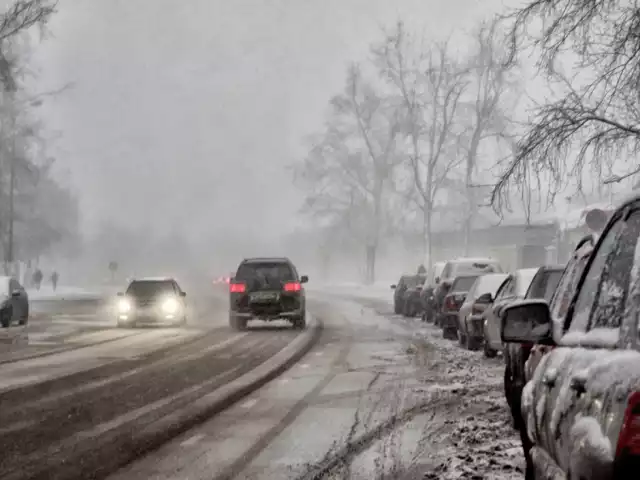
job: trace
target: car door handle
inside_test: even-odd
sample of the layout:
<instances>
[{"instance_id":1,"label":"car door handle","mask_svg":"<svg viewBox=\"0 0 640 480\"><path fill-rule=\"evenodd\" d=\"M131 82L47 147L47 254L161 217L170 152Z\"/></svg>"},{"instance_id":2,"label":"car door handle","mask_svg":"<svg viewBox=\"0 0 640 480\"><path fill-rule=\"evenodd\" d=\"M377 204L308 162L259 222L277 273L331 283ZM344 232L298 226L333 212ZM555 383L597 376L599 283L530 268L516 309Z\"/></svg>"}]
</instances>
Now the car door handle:
<instances>
[{"instance_id":1,"label":"car door handle","mask_svg":"<svg viewBox=\"0 0 640 480\"><path fill-rule=\"evenodd\" d=\"M586 392L586 378L579 376L575 376L571 378L570 383L570 388L575 391L578 395L580 395Z\"/></svg>"}]
</instances>

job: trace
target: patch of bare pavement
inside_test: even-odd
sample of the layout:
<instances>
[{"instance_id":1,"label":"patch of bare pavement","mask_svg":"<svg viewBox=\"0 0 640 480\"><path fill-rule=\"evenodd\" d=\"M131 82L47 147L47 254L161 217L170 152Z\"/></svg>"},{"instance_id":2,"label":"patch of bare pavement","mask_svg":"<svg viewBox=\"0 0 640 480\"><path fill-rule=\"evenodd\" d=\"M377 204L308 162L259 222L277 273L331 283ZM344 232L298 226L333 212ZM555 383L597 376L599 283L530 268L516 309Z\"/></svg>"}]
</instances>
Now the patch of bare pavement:
<instances>
[{"instance_id":1,"label":"patch of bare pavement","mask_svg":"<svg viewBox=\"0 0 640 480\"><path fill-rule=\"evenodd\" d=\"M518 437L511 427L502 391L502 359L485 360L480 353L460 350L454 342L443 340L438 329L413 319L405 319L392 315L389 302L368 298L346 297L317 293L309 296L309 309L324 323L324 331L319 341L301 362L239 403L121 470L111 480L147 479L166 480L179 478L200 479L359 479L382 478L407 479L491 479L502 480L523 478L523 462Z\"/></svg>"}]
</instances>

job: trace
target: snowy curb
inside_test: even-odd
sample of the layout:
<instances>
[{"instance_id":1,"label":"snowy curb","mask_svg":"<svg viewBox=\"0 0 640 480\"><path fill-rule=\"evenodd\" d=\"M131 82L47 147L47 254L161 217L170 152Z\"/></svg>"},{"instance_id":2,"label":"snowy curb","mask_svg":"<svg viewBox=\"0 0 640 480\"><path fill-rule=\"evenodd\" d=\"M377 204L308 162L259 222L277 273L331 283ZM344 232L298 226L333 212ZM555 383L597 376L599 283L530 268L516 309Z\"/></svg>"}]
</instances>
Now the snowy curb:
<instances>
[{"instance_id":1,"label":"snowy curb","mask_svg":"<svg viewBox=\"0 0 640 480\"><path fill-rule=\"evenodd\" d=\"M322 322L309 315L308 328L275 355L256 368L190 403L176 409L169 401L166 413L157 420L145 425L140 425L133 421L127 421L125 416L122 423L94 438L84 438L72 448L70 456L60 455L57 463L48 467L47 474L60 480L82 478L103 478L150 451L158 448L163 444L233 405L248 395L282 374L307 354L319 339L323 328Z\"/></svg>"}]
</instances>

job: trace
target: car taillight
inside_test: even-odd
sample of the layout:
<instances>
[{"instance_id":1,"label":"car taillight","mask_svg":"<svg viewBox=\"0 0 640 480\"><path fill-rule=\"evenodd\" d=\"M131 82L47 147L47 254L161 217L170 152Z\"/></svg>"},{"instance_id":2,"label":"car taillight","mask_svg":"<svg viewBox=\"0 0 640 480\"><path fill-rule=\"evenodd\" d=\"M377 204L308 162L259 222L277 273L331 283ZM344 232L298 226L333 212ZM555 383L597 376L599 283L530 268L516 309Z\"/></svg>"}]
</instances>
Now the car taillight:
<instances>
[{"instance_id":1,"label":"car taillight","mask_svg":"<svg viewBox=\"0 0 640 480\"><path fill-rule=\"evenodd\" d=\"M444 305L445 309L450 310L455 310L457 306L456 307L456 303L453 297L449 296L448 295L445 299Z\"/></svg>"},{"instance_id":2,"label":"car taillight","mask_svg":"<svg viewBox=\"0 0 640 480\"><path fill-rule=\"evenodd\" d=\"M301 284L298 282L289 282L284 285L284 291L291 292L296 292L301 291Z\"/></svg>"},{"instance_id":3,"label":"car taillight","mask_svg":"<svg viewBox=\"0 0 640 480\"><path fill-rule=\"evenodd\" d=\"M625 412L623 422L618 441L616 453L616 457L623 455L640 455L640 392L635 392L630 395Z\"/></svg>"},{"instance_id":4,"label":"car taillight","mask_svg":"<svg viewBox=\"0 0 640 480\"><path fill-rule=\"evenodd\" d=\"M230 283L229 289L231 293L244 293L246 290L246 285L243 283Z\"/></svg>"}]
</instances>

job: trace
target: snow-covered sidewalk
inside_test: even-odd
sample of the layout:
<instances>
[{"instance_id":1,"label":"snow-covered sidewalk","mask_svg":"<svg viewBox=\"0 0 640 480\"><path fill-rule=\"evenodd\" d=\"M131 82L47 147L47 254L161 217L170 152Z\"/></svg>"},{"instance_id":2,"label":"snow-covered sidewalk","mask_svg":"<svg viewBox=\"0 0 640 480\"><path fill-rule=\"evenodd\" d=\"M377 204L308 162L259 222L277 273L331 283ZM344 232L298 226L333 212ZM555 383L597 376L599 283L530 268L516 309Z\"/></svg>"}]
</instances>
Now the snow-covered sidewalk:
<instances>
[{"instance_id":1,"label":"snow-covered sidewalk","mask_svg":"<svg viewBox=\"0 0 640 480\"><path fill-rule=\"evenodd\" d=\"M38 290L34 288L27 289L27 293L30 301L72 300L79 300L100 298L115 294L115 289L106 287L87 287L61 286L54 290L51 286L47 285L42 287Z\"/></svg>"}]
</instances>

